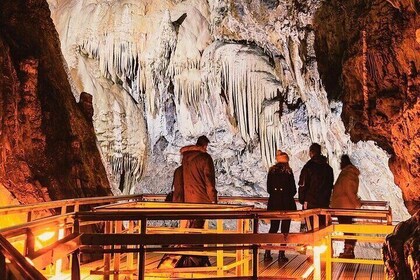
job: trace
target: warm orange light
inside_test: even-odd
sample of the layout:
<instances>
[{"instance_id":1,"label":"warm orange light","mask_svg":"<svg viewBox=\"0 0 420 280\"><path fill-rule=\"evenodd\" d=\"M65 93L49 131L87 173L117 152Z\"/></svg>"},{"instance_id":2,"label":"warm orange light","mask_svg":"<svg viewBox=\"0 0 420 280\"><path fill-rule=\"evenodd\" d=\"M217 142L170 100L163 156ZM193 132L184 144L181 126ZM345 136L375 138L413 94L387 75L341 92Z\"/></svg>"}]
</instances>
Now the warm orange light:
<instances>
[{"instance_id":1,"label":"warm orange light","mask_svg":"<svg viewBox=\"0 0 420 280\"><path fill-rule=\"evenodd\" d=\"M319 246L315 246L313 249L315 254L320 254L324 253L327 249L327 246L325 245L321 245Z\"/></svg>"},{"instance_id":2,"label":"warm orange light","mask_svg":"<svg viewBox=\"0 0 420 280\"><path fill-rule=\"evenodd\" d=\"M30 263L33 267L34 265L34 264L31 259L30 259L27 257L24 258L28 261L29 265Z\"/></svg>"},{"instance_id":3,"label":"warm orange light","mask_svg":"<svg viewBox=\"0 0 420 280\"><path fill-rule=\"evenodd\" d=\"M314 246L313 249L313 254L314 260L313 258L314 274L314 279L317 280L321 280L321 259L320 255L326 251L327 247L327 246L323 244L324 245Z\"/></svg>"},{"instance_id":4,"label":"warm orange light","mask_svg":"<svg viewBox=\"0 0 420 280\"><path fill-rule=\"evenodd\" d=\"M314 269L314 266L312 265L303 273L302 278L304 279L308 278L310 276Z\"/></svg>"},{"instance_id":5,"label":"warm orange light","mask_svg":"<svg viewBox=\"0 0 420 280\"><path fill-rule=\"evenodd\" d=\"M49 232L45 232L37 236L38 240L43 243L49 240L55 236L55 232L51 231L47 231Z\"/></svg>"}]
</instances>

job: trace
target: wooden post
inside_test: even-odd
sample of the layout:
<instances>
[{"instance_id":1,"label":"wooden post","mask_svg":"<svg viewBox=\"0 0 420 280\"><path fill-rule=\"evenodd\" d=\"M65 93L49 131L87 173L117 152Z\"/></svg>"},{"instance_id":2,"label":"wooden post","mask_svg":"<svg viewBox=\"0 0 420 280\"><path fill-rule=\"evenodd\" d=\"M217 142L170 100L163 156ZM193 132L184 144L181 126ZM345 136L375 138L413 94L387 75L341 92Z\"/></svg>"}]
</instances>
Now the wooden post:
<instances>
[{"instance_id":1,"label":"wooden post","mask_svg":"<svg viewBox=\"0 0 420 280\"><path fill-rule=\"evenodd\" d=\"M145 259L146 255L145 252L145 247L144 245L140 245L140 250L138 260L138 279L140 280L144 280L145 278ZM146 230L147 222L146 218L142 218L141 221L141 234L146 234Z\"/></svg>"},{"instance_id":2,"label":"wooden post","mask_svg":"<svg viewBox=\"0 0 420 280\"><path fill-rule=\"evenodd\" d=\"M243 275L249 275L249 260L250 250L248 249L247 248L244 252L244 258L245 258L248 260L244 263L243 268ZM250 219L245 219L244 221L244 225L245 233L249 233L250 231Z\"/></svg>"},{"instance_id":3,"label":"wooden post","mask_svg":"<svg viewBox=\"0 0 420 280\"><path fill-rule=\"evenodd\" d=\"M4 255L0 252L0 279L4 279L6 280L7 278L7 274L6 259Z\"/></svg>"},{"instance_id":4,"label":"wooden post","mask_svg":"<svg viewBox=\"0 0 420 280\"><path fill-rule=\"evenodd\" d=\"M71 266L71 280L80 280L80 271L79 254L79 250L77 249L72 253Z\"/></svg>"},{"instance_id":5,"label":"wooden post","mask_svg":"<svg viewBox=\"0 0 420 280\"><path fill-rule=\"evenodd\" d=\"M319 229L319 217L316 213L314 216L313 214L313 230L315 231Z\"/></svg>"},{"instance_id":6,"label":"wooden post","mask_svg":"<svg viewBox=\"0 0 420 280\"><path fill-rule=\"evenodd\" d=\"M388 210L387 221L387 225L392 225L392 210L390 206L389 206Z\"/></svg>"},{"instance_id":7,"label":"wooden post","mask_svg":"<svg viewBox=\"0 0 420 280\"><path fill-rule=\"evenodd\" d=\"M127 270L131 270L133 269L133 265L134 261L133 259L134 253L127 253ZM128 229L128 233L134 233L134 221L130 220L129 222ZM133 246L132 245L128 245L127 248L133 248ZM129 277L129 279L132 279L132 274L130 274Z\"/></svg>"},{"instance_id":8,"label":"wooden post","mask_svg":"<svg viewBox=\"0 0 420 280\"><path fill-rule=\"evenodd\" d=\"M114 280L118 280L119 278L120 260L121 253L114 253ZM122 231L122 221L115 221L115 233L121 233ZM113 246L117 249L121 248L121 246L117 245Z\"/></svg>"},{"instance_id":9,"label":"wooden post","mask_svg":"<svg viewBox=\"0 0 420 280\"><path fill-rule=\"evenodd\" d=\"M332 255L332 243L331 234L329 233L327 237L327 242L326 261L326 280L331 280L332 278L332 260L331 260L333 256Z\"/></svg>"},{"instance_id":10,"label":"wooden post","mask_svg":"<svg viewBox=\"0 0 420 280\"><path fill-rule=\"evenodd\" d=\"M223 276L223 255L223 250L217 250L217 262L216 260L217 266L217 276L219 277ZM217 233L223 233L223 220L219 219L217 221ZM219 247L223 245L217 244L217 247Z\"/></svg>"},{"instance_id":11,"label":"wooden post","mask_svg":"<svg viewBox=\"0 0 420 280\"><path fill-rule=\"evenodd\" d=\"M111 254L107 253L105 253L104 256L104 273L105 273L103 277L104 280L108 280L110 279L109 275L111 258ZM105 234L110 234L111 232L111 221L105 221ZM108 249L111 247L108 245L103 247L105 248L103 249Z\"/></svg>"},{"instance_id":12,"label":"wooden post","mask_svg":"<svg viewBox=\"0 0 420 280\"><path fill-rule=\"evenodd\" d=\"M258 246L257 244L253 244L253 279L256 280L258 279L258 265L259 259L258 250ZM253 232L254 234L258 234L259 224L258 216L256 215L254 215L253 224Z\"/></svg>"},{"instance_id":13,"label":"wooden post","mask_svg":"<svg viewBox=\"0 0 420 280\"><path fill-rule=\"evenodd\" d=\"M26 245L25 252L25 256L32 256L35 250L35 237L32 231L33 230L28 229L27 234Z\"/></svg>"},{"instance_id":14,"label":"wooden post","mask_svg":"<svg viewBox=\"0 0 420 280\"><path fill-rule=\"evenodd\" d=\"M242 233L244 232L244 228L243 219L238 219L237 222L237 233ZM236 261L237 263L243 260L243 249L239 250L237 248L236 253ZM243 274L243 264L236 266L236 276L242 276Z\"/></svg>"},{"instance_id":15,"label":"wooden post","mask_svg":"<svg viewBox=\"0 0 420 280\"><path fill-rule=\"evenodd\" d=\"M33 211L29 211L27 214L27 222L28 222L32 221L33 215Z\"/></svg>"}]
</instances>

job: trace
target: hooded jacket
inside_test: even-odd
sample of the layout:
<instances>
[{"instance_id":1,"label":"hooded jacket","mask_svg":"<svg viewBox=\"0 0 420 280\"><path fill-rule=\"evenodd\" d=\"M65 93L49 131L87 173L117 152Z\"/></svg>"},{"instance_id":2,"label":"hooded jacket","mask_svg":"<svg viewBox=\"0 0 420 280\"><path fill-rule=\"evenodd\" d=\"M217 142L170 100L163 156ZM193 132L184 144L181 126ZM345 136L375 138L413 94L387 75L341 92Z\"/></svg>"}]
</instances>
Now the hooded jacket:
<instances>
[{"instance_id":1,"label":"hooded jacket","mask_svg":"<svg viewBox=\"0 0 420 280\"><path fill-rule=\"evenodd\" d=\"M183 156L182 164L184 188L184 201L192 203L217 203L217 192L215 186L215 170L213 161L211 157L202 147L193 145L184 147L180 150Z\"/></svg>"},{"instance_id":2,"label":"hooded jacket","mask_svg":"<svg viewBox=\"0 0 420 280\"><path fill-rule=\"evenodd\" d=\"M183 170L182 165L175 169L173 177L173 181L172 185L173 189L173 195L172 202L177 202L181 203L184 202L184 197L183 178Z\"/></svg>"},{"instance_id":3,"label":"hooded jacket","mask_svg":"<svg viewBox=\"0 0 420 280\"><path fill-rule=\"evenodd\" d=\"M302 205L306 201L308 204L308 208L328 208L329 204L334 181L333 170L329 165L325 156L319 155L313 157L306 163L301 172L299 179L299 201Z\"/></svg>"},{"instance_id":4,"label":"hooded jacket","mask_svg":"<svg viewBox=\"0 0 420 280\"><path fill-rule=\"evenodd\" d=\"M350 164L343 168L338 177L336 182L334 186L331 203L331 208L360 208L361 206L360 198L358 196L359 176L360 172L354 165Z\"/></svg>"},{"instance_id":5,"label":"hooded jacket","mask_svg":"<svg viewBox=\"0 0 420 280\"><path fill-rule=\"evenodd\" d=\"M267 207L267 210L296 210L296 205L294 200L294 196L297 192L294 178L293 173L291 169L288 164L282 163L277 163L276 165L272 166L269 170L267 178L267 192L270 194Z\"/></svg>"}]
</instances>

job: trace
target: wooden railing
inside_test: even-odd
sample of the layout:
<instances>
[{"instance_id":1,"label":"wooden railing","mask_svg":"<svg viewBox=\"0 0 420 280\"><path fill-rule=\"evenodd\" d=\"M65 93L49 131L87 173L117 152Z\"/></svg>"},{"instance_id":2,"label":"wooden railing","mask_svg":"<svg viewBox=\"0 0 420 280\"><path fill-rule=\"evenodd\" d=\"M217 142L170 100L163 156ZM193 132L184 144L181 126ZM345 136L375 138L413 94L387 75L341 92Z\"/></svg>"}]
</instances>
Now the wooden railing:
<instances>
[{"instance_id":1,"label":"wooden railing","mask_svg":"<svg viewBox=\"0 0 420 280\"><path fill-rule=\"evenodd\" d=\"M27 216L26 221L29 222L34 220L34 212L49 212L50 215L62 215L73 212L78 212L81 206L91 206L101 204L105 204L116 203L122 201L129 201L127 200L137 201L144 200L143 195L128 195L124 196L113 196L99 197L83 198L69 199L45 202L27 205L9 206L0 207L0 216L13 215L23 214ZM0 229L5 227L0 224Z\"/></svg>"},{"instance_id":2,"label":"wooden railing","mask_svg":"<svg viewBox=\"0 0 420 280\"><path fill-rule=\"evenodd\" d=\"M32 274L26 279L43 279L29 268L25 256L34 261L35 267L41 268L48 263L54 263L64 256L72 254L72 279L80 279L78 257L79 253L86 254L94 252L104 254L104 263L108 263L103 272L104 277L113 273L119 273L119 267L110 268L110 254L114 252L114 258L120 254L125 253L129 262L134 260L128 255L138 254L139 258L137 269L131 269L130 273L137 272L140 279L144 279L146 272L144 264L145 254L149 252L159 252L182 251L180 253L194 254L194 249L156 247L156 245L176 244L181 245L206 244L206 253L216 252L217 260L216 267L198 269L202 271L216 271L219 277L223 276L223 270L232 269L232 265L223 265L223 256L230 255L222 250L233 250L240 253L236 262L237 279L258 279L258 249L279 246L283 244L293 249L296 244L316 245L322 242L332 242L331 235L342 225L332 225L320 230L318 228L318 215L333 217L350 214L360 219L368 219L379 225L383 225L387 231L392 230L392 221L391 210L386 202L364 202L364 205L383 207L382 210L361 209L357 210L337 209L314 209L298 211L275 212L238 205L216 205L182 204L136 201L130 202L131 199L160 200L164 196L142 195L106 198L95 198L82 201L83 205L89 205L116 202L107 206L100 206L89 212L76 212L48 217L0 230L0 267L8 260L25 268L26 273ZM311 216L314 221L314 231L307 233L271 234L259 232L259 221L269 219L291 219L299 222ZM147 221L158 220L181 220L195 218L216 220L216 228L201 230L188 229L189 233L166 228L147 227ZM34 239L49 226L58 235L49 246L36 249ZM230 200L225 196L218 200L227 203L238 202L265 202L267 198L253 198L235 197ZM90 224L105 224L105 233L84 233L84 228ZM237 220L237 230L233 232L223 231L223 220ZM68 200L49 204L49 209L67 207ZM19 251L9 244L25 241L24 247ZM10 207L6 210L13 214L24 209ZM82 205L79 200L71 200L70 205ZM190 268L174 269L181 272L194 270ZM247 276L249 263L252 263L251 275ZM101 249L91 249L92 245L101 245ZM149 273L160 273L156 269ZM330 263L336 261L331 257ZM29 210L30 205L23 208ZM38 204L34 209L40 209ZM17 257L17 252L22 257ZM123 221L126 226L124 230Z\"/></svg>"}]
</instances>

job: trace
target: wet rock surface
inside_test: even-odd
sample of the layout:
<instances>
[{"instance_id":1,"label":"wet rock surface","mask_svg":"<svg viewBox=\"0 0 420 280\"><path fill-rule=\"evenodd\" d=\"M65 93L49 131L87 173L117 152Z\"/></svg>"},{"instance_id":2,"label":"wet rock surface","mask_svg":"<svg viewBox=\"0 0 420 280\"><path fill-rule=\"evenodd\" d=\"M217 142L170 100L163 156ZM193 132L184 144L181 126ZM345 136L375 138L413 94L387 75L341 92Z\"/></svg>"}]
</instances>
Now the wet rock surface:
<instances>
[{"instance_id":1,"label":"wet rock surface","mask_svg":"<svg viewBox=\"0 0 420 280\"><path fill-rule=\"evenodd\" d=\"M384 260L385 264L385 271L387 275L387 279L404 280L420 279L420 210L409 219L409 220L399 223L395 228L393 233L387 236L386 241L383 247Z\"/></svg>"}]
</instances>

